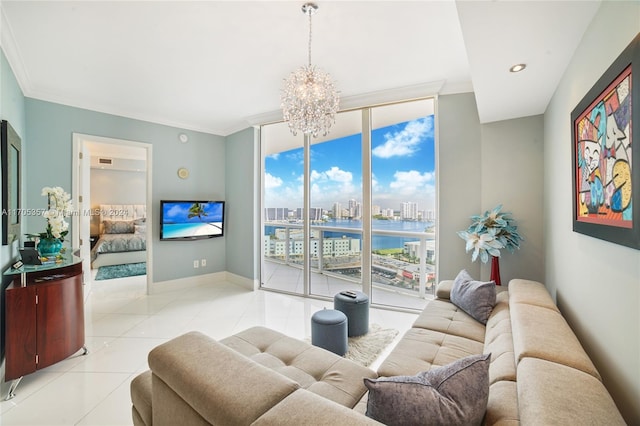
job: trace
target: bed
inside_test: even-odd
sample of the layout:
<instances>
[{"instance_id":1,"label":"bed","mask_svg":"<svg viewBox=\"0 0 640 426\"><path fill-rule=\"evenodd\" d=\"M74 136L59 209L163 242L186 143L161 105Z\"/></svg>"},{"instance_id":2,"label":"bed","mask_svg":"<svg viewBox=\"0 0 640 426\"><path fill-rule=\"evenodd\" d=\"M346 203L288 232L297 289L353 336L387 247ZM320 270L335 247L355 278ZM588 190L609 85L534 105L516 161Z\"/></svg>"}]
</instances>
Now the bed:
<instances>
[{"instance_id":1,"label":"bed","mask_svg":"<svg viewBox=\"0 0 640 426\"><path fill-rule=\"evenodd\" d=\"M91 250L92 269L96 269L102 266L146 262L146 205L107 205L99 205L99 219L100 232L99 239Z\"/></svg>"}]
</instances>

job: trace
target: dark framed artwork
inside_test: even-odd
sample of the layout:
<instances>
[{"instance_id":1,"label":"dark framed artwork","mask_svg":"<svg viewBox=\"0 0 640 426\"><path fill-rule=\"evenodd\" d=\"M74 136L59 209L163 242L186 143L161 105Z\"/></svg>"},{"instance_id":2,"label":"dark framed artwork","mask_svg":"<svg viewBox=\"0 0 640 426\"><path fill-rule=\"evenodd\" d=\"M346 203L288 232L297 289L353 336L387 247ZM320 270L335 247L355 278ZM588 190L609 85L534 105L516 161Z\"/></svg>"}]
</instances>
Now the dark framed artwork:
<instances>
[{"instance_id":1,"label":"dark framed artwork","mask_svg":"<svg viewBox=\"0 0 640 426\"><path fill-rule=\"evenodd\" d=\"M640 158L640 146L633 146L636 125L640 121L640 35L639 33L574 109L571 115L572 131L573 231L633 248L640 249Z\"/></svg>"},{"instance_id":2,"label":"dark framed artwork","mask_svg":"<svg viewBox=\"0 0 640 426\"><path fill-rule=\"evenodd\" d=\"M21 161L21 142L20 138L11 126L5 119L0 122L0 150L2 169L2 245L9 245L14 241L19 239L21 224L21 212L20 208L21 202L20 196L21 190L21 171L20 167Z\"/></svg>"}]
</instances>

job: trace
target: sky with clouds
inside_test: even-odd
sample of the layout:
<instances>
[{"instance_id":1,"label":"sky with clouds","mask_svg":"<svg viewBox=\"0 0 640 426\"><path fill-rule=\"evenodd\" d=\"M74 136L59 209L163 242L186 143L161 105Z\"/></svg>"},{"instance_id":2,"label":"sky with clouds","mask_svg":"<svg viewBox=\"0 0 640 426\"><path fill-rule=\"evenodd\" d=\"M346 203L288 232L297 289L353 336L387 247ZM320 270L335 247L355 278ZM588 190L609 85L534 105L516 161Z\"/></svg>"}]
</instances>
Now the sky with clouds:
<instances>
[{"instance_id":1,"label":"sky with clouds","mask_svg":"<svg viewBox=\"0 0 640 426\"><path fill-rule=\"evenodd\" d=\"M435 164L434 115L374 130L372 134L372 184L373 204L385 208L400 209L402 202L417 202L419 210L435 210ZM336 201L347 207L349 198L362 202L362 188L361 135L359 134L311 145L311 206L330 209ZM303 152L300 148L268 156L265 160L265 207L287 207L292 210L303 206Z\"/></svg>"}]
</instances>

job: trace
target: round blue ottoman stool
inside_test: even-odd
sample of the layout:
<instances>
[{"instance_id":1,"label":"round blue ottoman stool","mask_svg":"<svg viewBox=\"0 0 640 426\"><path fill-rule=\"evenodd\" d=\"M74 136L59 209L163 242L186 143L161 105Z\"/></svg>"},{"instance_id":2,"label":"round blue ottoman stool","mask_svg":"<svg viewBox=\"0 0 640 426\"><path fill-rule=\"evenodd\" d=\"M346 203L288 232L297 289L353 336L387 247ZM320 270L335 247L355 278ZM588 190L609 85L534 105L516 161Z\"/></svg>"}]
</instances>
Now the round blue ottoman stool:
<instances>
[{"instance_id":1,"label":"round blue ottoman stool","mask_svg":"<svg viewBox=\"0 0 640 426\"><path fill-rule=\"evenodd\" d=\"M330 351L341 356L345 354L348 348L347 325L347 318L343 312L331 309L323 309L314 313L311 319L312 325L311 331L312 337L312 344Z\"/></svg>"},{"instance_id":2,"label":"round blue ottoman stool","mask_svg":"<svg viewBox=\"0 0 640 426\"><path fill-rule=\"evenodd\" d=\"M338 310L344 313L348 320L348 337L364 335L368 332L369 324L369 298L365 293L357 291L346 291L338 293L334 297L334 309Z\"/></svg>"}]
</instances>

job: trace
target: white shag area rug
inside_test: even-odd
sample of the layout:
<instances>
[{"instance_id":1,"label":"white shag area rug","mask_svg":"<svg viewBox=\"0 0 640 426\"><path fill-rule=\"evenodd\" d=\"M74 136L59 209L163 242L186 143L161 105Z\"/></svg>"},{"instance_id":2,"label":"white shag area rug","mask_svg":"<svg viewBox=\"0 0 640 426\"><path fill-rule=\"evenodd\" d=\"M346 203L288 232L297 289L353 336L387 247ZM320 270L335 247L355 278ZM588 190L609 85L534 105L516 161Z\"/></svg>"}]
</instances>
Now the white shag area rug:
<instances>
[{"instance_id":1,"label":"white shag area rug","mask_svg":"<svg viewBox=\"0 0 640 426\"><path fill-rule=\"evenodd\" d=\"M398 334L398 330L392 329L385 329L377 324L370 324L368 333L362 336L352 337L348 337L348 350L344 357L366 367L370 366L377 358L380 353L392 342ZM306 338L305 341L311 344L311 338Z\"/></svg>"},{"instance_id":2,"label":"white shag area rug","mask_svg":"<svg viewBox=\"0 0 640 426\"><path fill-rule=\"evenodd\" d=\"M368 333L362 336L352 337L348 337L348 350L344 357L362 365L368 367L376 360L378 356L394 339L398 334L398 330L392 329L384 329L380 326L376 324L370 324Z\"/></svg>"}]
</instances>

